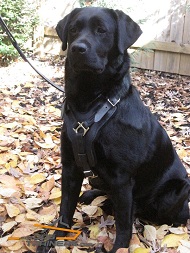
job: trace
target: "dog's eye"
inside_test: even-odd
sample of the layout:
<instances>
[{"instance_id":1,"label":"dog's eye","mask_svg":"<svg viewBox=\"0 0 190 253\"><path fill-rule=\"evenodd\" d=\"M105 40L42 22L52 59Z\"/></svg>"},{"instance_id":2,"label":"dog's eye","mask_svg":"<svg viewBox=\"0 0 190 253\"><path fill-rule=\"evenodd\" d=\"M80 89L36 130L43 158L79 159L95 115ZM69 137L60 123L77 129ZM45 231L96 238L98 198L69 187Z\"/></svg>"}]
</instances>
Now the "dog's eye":
<instances>
[{"instance_id":1,"label":"dog's eye","mask_svg":"<svg viewBox=\"0 0 190 253\"><path fill-rule=\"evenodd\" d=\"M77 31L76 27L72 27L68 30L72 33L76 33Z\"/></svg>"},{"instance_id":2,"label":"dog's eye","mask_svg":"<svg viewBox=\"0 0 190 253\"><path fill-rule=\"evenodd\" d=\"M97 28L97 33L104 34L102 33L106 33L106 30L104 28L100 27Z\"/></svg>"}]
</instances>

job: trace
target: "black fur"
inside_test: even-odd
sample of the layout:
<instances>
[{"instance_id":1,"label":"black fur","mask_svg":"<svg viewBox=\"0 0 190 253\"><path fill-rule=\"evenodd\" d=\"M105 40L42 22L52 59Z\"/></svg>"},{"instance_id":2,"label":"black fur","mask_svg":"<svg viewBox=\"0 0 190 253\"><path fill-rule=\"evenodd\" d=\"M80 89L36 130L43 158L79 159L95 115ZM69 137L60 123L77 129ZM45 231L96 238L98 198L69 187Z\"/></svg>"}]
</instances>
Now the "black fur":
<instances>
[{"instance_id":1,"label":"black fur","mask_svg":"<svg viewBox=\"0 0 190 253\"><path fill-rule=\"evenodd\" d=\"M165 131L141 100L137 91L131 83L129 73L129 57L126 49L137 40L141 33L140 27L128 16L121 11L102 8L94 8L76 9L59 22L56 29L59 36L63 43L63 50L66 50L68 42L68 51L65 69L65 86L67 102L74 111L87 112L95 99L101 94L106 97L117 95L121 98L116 114L100 131L95 141L95 150L98 163L91 171L97 174L99 183L94 186L103 186L103 190L111 199L114 207L116 224L116 241L111 252L115 252L119 248L128 247L132 232L132 227L134 215L158 224L186 223L189 216L188 202L190 187L188 176ZM62 200L60 212L64 222L71 226L74 213L84 176L82 170L76 166L71 144L64 126L63 127L61 141L62 162L63 166L62 181ZM98 191L94 191L95 195L88 193L87 200L99 195Z\"/></svg>"}]
</instances>

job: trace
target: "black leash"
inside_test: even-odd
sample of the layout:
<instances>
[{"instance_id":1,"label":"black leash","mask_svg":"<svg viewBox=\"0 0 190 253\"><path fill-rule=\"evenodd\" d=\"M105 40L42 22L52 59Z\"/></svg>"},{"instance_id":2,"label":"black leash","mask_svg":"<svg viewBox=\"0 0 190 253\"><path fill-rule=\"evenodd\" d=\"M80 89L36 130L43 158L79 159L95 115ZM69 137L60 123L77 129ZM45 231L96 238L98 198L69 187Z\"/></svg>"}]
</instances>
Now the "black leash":
<instances>
[{"instance_id":1,"label":"black leash","mask_svg":"<svg viewBox=\"0 0 190 253\"><path fill-rule=\"evenodd\" d=\"M7 26L3 20L1 16L0 17L0 23L3 29L7 35L15 49L17 50L19 54L25 62L27 62L41 77L52 86L62 92L65 93L64 89L59 86L55 84L50 80L44 76L41 72L38 71L26 57L22 51L13 35L11 33Z\"/></svg>"}]
</instances>

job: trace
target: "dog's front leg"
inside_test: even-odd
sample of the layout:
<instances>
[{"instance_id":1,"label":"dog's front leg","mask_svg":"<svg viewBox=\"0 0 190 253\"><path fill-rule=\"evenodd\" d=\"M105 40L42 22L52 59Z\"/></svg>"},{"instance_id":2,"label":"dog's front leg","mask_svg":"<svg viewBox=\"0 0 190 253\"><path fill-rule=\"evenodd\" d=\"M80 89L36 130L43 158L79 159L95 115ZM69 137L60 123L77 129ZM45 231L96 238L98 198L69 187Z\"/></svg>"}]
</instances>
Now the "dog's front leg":
<instances>
[{"instance_id":1,"label":"dog's front leg","mask_svg":"<svg viewBox=\"0 0 190 253\"><path fill-rule=\"evenodd\" d=\"M59 219L57 227L62 228L70 228L72 224L72 220L74 212L76 207L80 192L83 178L84 178L83 174L77 167L73 166L66 166L68 167L63 167L62 178L62 198L61 202ZM44 245L39 245L37 248L36 253L49 253L51 252L51 248L54 247L56 241L56 237L64 237L66 236L66 232L58 230L56 230L54 234L54 239L53 239L49 241Z\"/></svg>"},{"instance_id":2,"label":"dog's front leg","mask_svg":"<svg viewBox=\"0 0 190 253\"><path fill-rule=\"evenodd\" d=\"M110 189L113 189L111 194L111 198L113 202L115 214L116 226L116 239L113 248L109 253L113 253L117 251L117 249L122 248L128 248L132 233L133 215L133 197L132 193L133 189L133 183L132 181L129 177L125 182L120 184L120 180L118 180L118 183L113 184L115 185Z\"/></svg>"},{"instance_id":3,"label":"dog's front leg","mask_svg":"<svg viewBox=\"0 0 190 253\"><path fill-rule=\"evenodd\" d=\"M63 167L62 178L62 199L60 209L60 213L59 217L58 227L63 228L67 228L72 226L72 220L77 203L79 196L84 175L83 174L77 167L73 166L72 167L68 166L69 167ZM63 236L64 233L60 231L56 231L56 236Z\"/></svg>"}]
</instances>

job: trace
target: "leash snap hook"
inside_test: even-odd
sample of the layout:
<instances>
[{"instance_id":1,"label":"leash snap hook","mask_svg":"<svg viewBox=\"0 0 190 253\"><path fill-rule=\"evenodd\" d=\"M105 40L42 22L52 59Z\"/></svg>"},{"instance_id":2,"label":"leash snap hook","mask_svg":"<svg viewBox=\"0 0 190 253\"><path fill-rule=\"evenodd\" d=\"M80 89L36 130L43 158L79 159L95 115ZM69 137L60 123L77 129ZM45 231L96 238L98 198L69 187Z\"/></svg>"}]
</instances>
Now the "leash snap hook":
<instances>
[{"instance_id":1,"label":"leash snap hook","mask_svg":"<svg viewBox=\"0 0 190 253\"><path fill-rule=\"evenodd\" d=\"M78 122L78 126L75 128L73 128L73 129L77 135L79 133L79 129L82 129L83 131L83 135L82 133L83 137L84 137L88 131L89 129L89 127L85 128L84 124L83 126L84 122Z\"/></svg>"}]
</instances>

